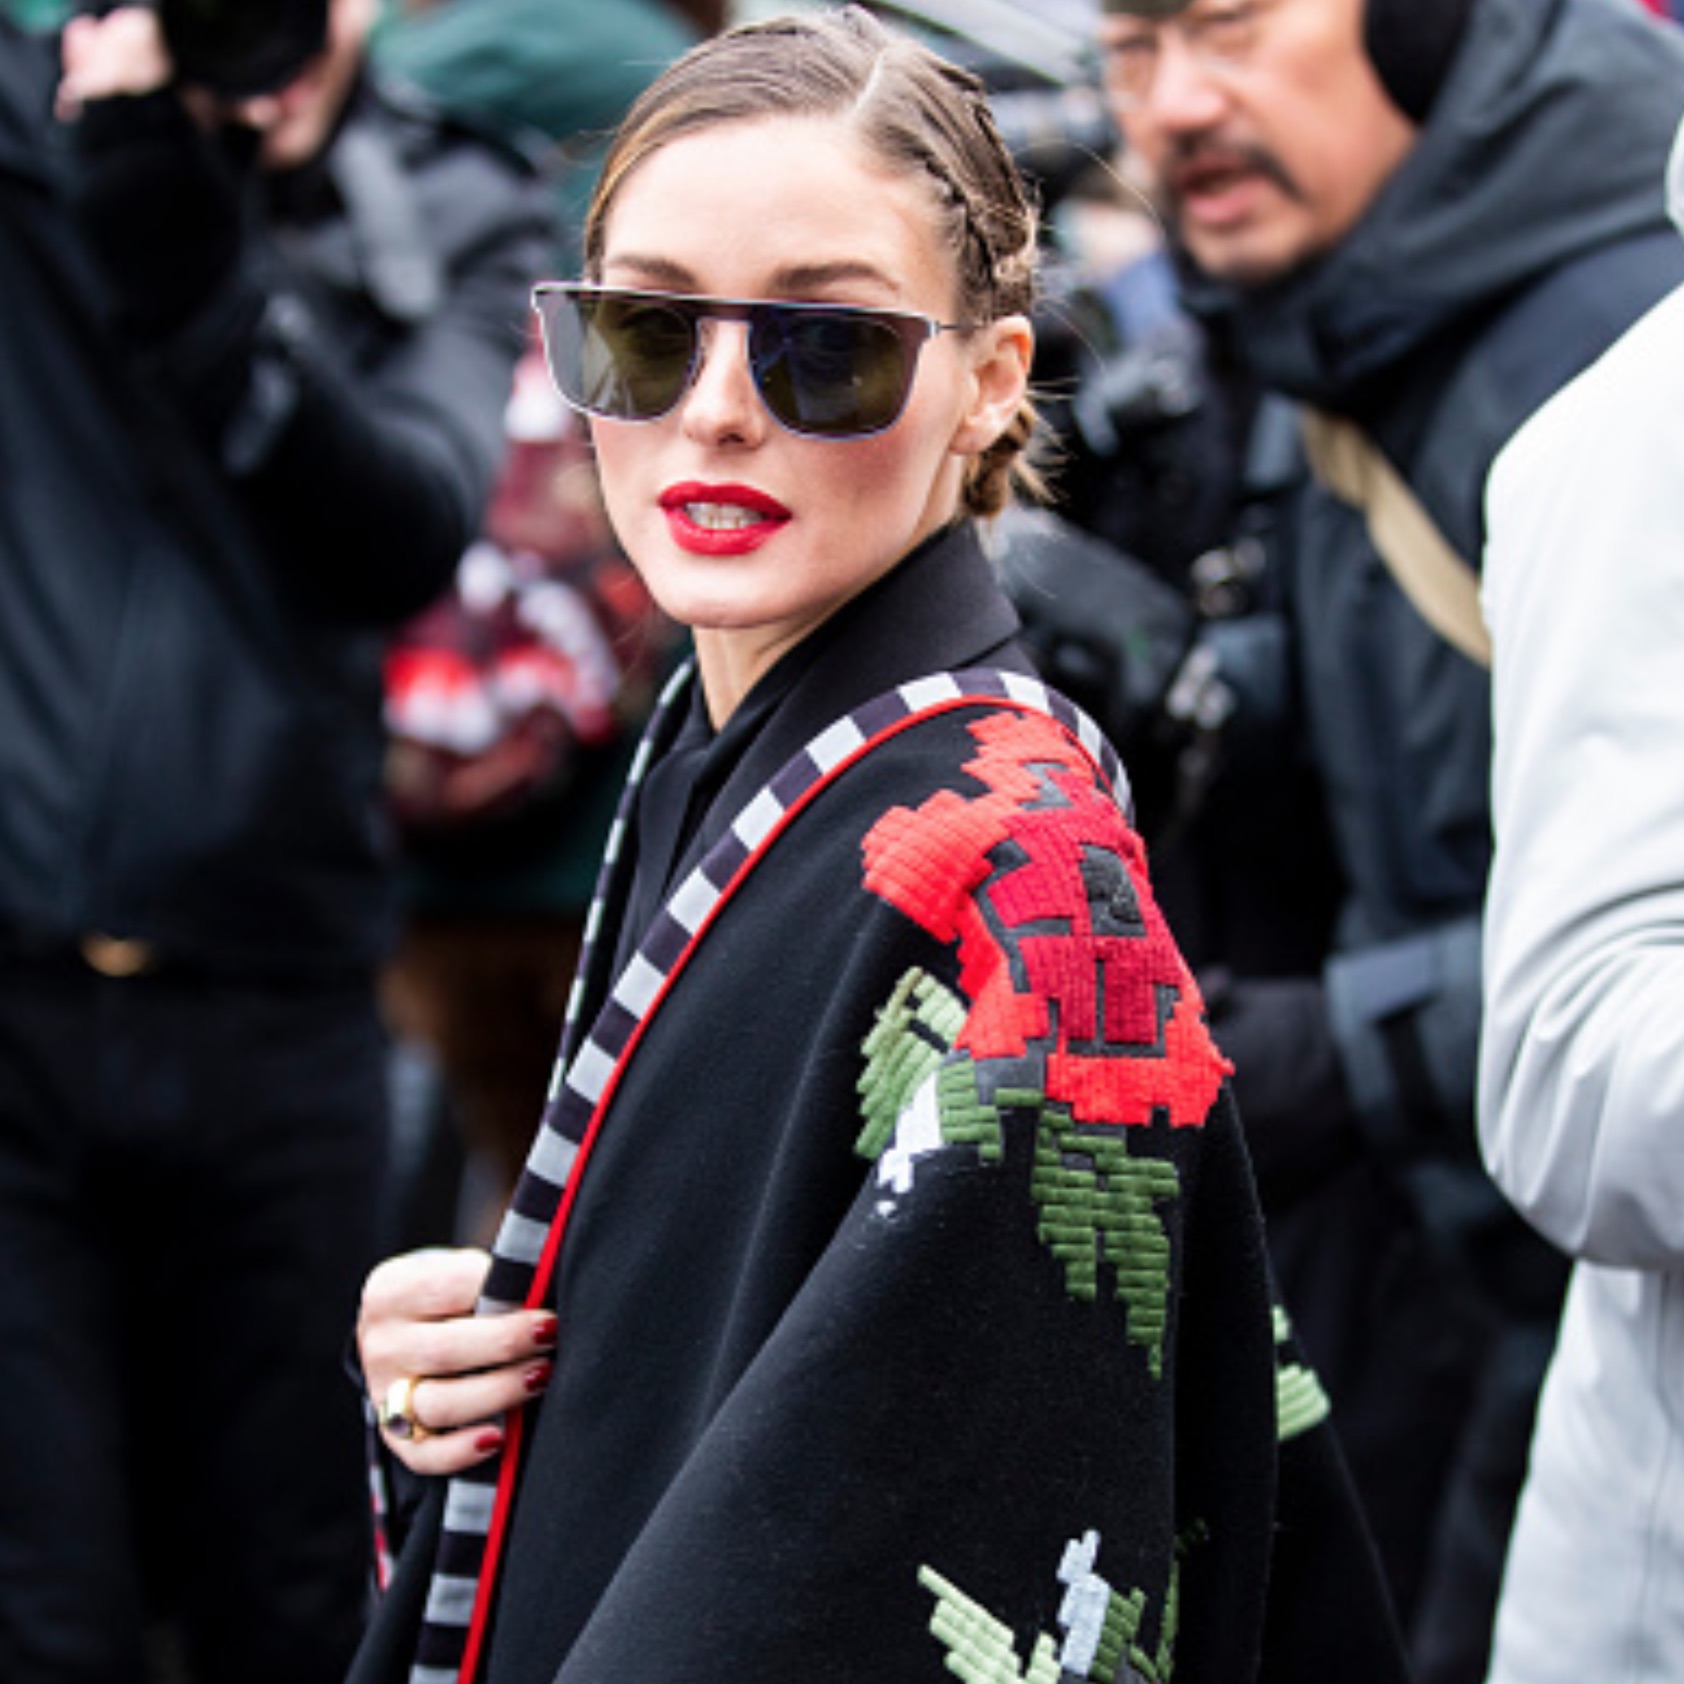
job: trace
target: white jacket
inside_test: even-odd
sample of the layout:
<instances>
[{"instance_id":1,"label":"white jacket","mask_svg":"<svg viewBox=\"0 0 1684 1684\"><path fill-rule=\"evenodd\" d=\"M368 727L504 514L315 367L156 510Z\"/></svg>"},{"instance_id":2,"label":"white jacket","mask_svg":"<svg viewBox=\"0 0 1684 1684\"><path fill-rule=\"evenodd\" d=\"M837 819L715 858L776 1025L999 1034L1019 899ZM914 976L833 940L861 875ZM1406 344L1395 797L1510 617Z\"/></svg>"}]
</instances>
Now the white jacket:
<instances>
[{"instance_id":1,"label":"white jacket","mask_svg":"<svg viewBox=\"0 0 1684 1684\"><path fill-rule=\"evenodd\" d=\"M1488 1167L1513 1201L1548 1237L1579 1258L1546 1388L1498 1618L1491 1684L1680 1684L1684 1679L1684 290L1643 318L1605 357L1540 411L1501 456L1490 481L1484 602L1495 645L1493 803L1497 848L1487 907L1480 1127ZM1684 201L1684 143L1673 166L1675 220Z\"/></svg>"}]
</instances>

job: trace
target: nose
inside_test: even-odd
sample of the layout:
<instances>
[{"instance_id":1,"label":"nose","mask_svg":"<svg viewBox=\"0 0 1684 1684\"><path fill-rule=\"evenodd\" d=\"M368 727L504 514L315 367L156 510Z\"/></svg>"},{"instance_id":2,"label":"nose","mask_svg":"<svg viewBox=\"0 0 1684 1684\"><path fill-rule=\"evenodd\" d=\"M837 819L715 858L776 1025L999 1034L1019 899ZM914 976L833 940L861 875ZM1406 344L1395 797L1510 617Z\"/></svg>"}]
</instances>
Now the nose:
<instances>
[{"instance_id":1,"label":"nose","mask_svg":"<svg viewBox=\"0 0 1684 1684\"><path fill-rule=\"evenodd\" d=\"M1160 35L1158 57L1153 78L1133 116L1168 132L1188 132L1207 128L1226 111L1228 91L1219 69L1205 61L1177 27L1164 27Z\"/></svg>"},{"instance_id":2,"label":"nose","mask_svg":"<svg viewBox=\"0 0 1684 1684\"><path fill-rule=\"evenodd\" d=\"M682 424L687 435L699 442L714 444L725 442L754 443L762 437L770 419L756 389L748 359L749 324L709 318L700 322L700 365L682 401Z\"/></svg>"}]
</instances>

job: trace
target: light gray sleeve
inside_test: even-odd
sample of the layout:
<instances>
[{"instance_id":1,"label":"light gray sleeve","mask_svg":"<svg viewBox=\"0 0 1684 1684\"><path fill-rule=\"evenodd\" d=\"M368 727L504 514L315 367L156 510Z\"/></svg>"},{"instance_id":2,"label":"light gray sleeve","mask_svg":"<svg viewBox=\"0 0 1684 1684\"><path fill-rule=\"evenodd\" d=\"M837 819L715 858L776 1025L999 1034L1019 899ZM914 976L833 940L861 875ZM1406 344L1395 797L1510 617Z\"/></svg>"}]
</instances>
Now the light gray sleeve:
<instances>
[{"instance_id":1,"label":"light gray sleeve","mask_svg":"<svg viewBox=\"0 0 1684 1684\"><path fill-rule=\"evenodd\" d=\"M1499 460L1491 478L1484 603L1495 641L1493 803L1497 850L1486 915L1485 1019L1481 1052L1480 1135L1488 1166L1511 1200L1552 1240L1572 1252L1615 1267L1684 1267L1684 292L1661 304L1600 362L1531 420Z\"/></svg>"}]
</instances>

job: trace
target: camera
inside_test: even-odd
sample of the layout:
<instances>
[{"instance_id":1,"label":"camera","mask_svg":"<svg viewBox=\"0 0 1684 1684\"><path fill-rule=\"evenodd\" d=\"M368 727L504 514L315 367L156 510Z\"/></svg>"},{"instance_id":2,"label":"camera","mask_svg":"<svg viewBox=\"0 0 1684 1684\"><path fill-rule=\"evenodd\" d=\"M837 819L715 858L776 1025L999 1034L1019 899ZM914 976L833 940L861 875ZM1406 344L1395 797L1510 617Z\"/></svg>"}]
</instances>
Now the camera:
<instances>
[{"instance_id":1,"label":"camera","mask_svg":"<svg viewBox=\"0 0 1684 1684\"><path fill-rule=\"evenodd\" d=\"M221 97L240 100L275 91L291 81L326 44L330 0L141 0L154 10L180 80L207 88ZM102 14L136 0L98 0L84 9Z\"/></svg>"},{"instance_id":2,"label":"camera","mask_svg":"<svg viewBox=\"0 0 1684 1684\"><path fill-rule=\"evenodd\" d=\"M329 0L156 0L160 25L182 80L205 86L228 98L248 97L273 91L291 81L322 49L326 41Z\"/></svg>"}]
</instances>

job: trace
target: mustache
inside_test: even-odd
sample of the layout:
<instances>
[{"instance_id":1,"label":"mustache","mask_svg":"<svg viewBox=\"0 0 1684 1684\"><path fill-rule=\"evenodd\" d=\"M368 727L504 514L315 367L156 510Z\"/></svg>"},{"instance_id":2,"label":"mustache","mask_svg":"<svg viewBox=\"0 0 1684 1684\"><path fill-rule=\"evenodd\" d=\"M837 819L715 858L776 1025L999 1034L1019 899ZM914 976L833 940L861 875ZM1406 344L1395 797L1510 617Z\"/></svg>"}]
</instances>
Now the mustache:
<instances>
[{"instance_id":1,"label":"mustache","mask_svg":"<svg viewBox=\"0 0 1684 1684\"><path fill-rule=\"evenodd\" d=\"M1162 187L1172 204L1179 203L1181 196L1175 184L1187 171L1209 169L1237 169L1262 175L1292 199L1302 202L1306 196L1291 172L1276 154L1265 146L1252 142L1214 142L1199 135L1173 138L1159 170Z\"/></svg>"}]
</instances>

